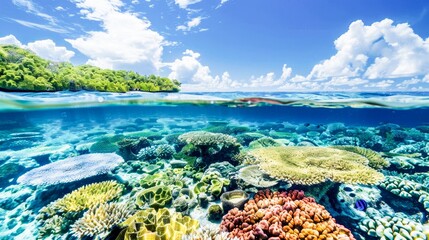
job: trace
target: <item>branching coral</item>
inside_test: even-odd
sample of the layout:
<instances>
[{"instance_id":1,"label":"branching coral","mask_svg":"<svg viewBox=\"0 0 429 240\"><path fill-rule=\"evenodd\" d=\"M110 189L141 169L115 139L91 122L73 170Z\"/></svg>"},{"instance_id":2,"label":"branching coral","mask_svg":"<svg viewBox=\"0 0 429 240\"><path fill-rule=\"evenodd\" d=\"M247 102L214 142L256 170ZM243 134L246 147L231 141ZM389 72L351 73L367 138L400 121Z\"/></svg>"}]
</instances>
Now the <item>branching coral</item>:
<instances>
[{"instance_id":1,"label":"branching coral","mask_svg":"<svg viewBox=\"0 0 429 240\"><path fill-rule=\"evenodd\" d=\"M72 234L80 239L82 239L84 236L89 237L98 237L98 239L104 239L109 233L112 227L124 221L133 214L133 208L127 203L105 203L93 207L86 212L81 219L79 219L76 223L72 225L71 230Z\"/></svg>"},{"instance_id":2,"label":"branching coral","mask_svg":"<svg viewBox=\"0 0 429 240\"><path fill-rule=\"evenodd\" d=\"M354 239L350 231L343 226L336 223L336 221L322 205L317 204L313 198L305 197L303 191L275 192L271 192L267 190L258 192L253 199L246 203L243 211L240 211L236 208L231 210L223 218L221 225L221 230L230 232L228 237L236 237L242 240L267 239Z\"/></svg>"},{"instance_id":3,"label":"branching coral","mask_svg":"<svg viewBox=\"0 0 429 240\"><path fill-rule=\"evenodd\" d=\"M114 181L105 181L103 182L90 184L77 189L70 193L66 195L62 198L54 202L53 208L68 212L71 211L79 211L90 208L98 204L107 202L114 199L119 197L123 190L123 185L118 183Z\"/></svg>"},{"instance_id":4,"label":"branching coral","mask_svg":"<svg viewBox=\"0 0 429 240\"><path fill-rule=\"evenodd\" d=\"M376 169L381 169L390 165L390 163L379 154L376 152L370 149L354 146L333 146L333 148L349 151L363 156L369 160L369 161L368 165L373 168Z\"/></svg>"},{"instance_id":5,"label":"branching coral","mask_svg":"<svg viewBox=\"0 0 429 240\"><path fill-rule=\"evenodd\" d=\"M259 159L259 165L262 170L274 178L287 181L293 184L311 185L323 182L329 180L335 182L355 184L373 184L377 183L383 179L383 175L372 168L368 167L368 159L360 155L348 151L331 148L306 146L304 147L272 147L255 149L249 152Z\"/></svg>"}]
</instances>

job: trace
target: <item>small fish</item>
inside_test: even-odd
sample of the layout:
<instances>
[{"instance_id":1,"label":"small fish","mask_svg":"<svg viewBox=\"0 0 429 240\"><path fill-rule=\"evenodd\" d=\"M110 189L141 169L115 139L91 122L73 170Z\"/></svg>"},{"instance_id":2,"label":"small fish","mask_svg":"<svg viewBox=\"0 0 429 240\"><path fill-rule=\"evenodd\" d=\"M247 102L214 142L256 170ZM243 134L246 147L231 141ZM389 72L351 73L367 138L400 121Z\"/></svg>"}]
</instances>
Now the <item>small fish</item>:
<instances>
[{"instance_id":1,"label":"small fish","mask_svg":"<svg viewBox=\"0 0 429 240\"><path fill-rule=\"evenodd\" d=\"M354 205L355 208L360 211L365 211L367 209L368 205L366 201L362 199L358 199L358 201L357 199Z\"/></svg>"}]
</instances>

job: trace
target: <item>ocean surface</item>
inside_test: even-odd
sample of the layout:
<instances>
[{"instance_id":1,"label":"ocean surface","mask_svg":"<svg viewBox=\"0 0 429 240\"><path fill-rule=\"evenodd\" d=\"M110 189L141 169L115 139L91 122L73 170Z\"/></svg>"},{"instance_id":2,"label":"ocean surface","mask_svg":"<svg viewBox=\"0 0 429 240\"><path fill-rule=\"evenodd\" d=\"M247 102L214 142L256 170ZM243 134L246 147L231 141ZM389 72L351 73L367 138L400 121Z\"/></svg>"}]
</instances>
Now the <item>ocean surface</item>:
<instances>
[{"instance_id":1,"label":"ocean surface","mask_svg":"<svg viewBox=\"0 0 429 240\"><path fill-rule=\"evenodd\" d=\"M83 91L47 93L0 93L0 239L287 239L429 239L428 211L429 205L429 92L357 93L340 92L326 93L248 93L242 92L220 93L100 93Z\"/></svg>"}]
</instances>

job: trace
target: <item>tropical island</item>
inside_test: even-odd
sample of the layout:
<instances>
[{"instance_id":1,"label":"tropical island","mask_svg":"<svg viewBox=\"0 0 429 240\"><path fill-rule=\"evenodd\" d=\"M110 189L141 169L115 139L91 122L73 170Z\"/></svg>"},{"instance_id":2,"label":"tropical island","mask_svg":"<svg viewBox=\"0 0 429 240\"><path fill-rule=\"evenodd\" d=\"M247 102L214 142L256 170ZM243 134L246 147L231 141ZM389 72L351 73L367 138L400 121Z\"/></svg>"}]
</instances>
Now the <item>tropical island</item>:
<instances>
[{"instance_id":1,"label":"tropical island","mask_svg":"<svg viewBox=\"0 0 429 240\"><path fill-rule=\"evenodd\" d=\"M103 69L89 65L74 66L73 64L66 62L53 62L42 58L30 51L13 45L0 45L0 91L18 91L47 92L62 91L66 90L75 91L85 90L92 91L117 92L139 91L150 92L179 92L181 83L178 81L163 77L153 75L145 76L132 71Z\"/></svg>"}]
</instances>

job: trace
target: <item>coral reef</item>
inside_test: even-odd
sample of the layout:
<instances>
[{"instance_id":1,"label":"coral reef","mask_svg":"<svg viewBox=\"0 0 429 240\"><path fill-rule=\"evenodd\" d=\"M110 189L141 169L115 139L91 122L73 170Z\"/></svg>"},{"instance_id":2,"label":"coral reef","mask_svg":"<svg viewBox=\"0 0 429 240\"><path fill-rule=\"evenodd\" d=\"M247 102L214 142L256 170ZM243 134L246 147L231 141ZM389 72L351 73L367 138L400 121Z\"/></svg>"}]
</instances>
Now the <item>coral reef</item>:
<instances>
[{"instance_id":1,"label":"coral reef","mask_svg":"<svg viewBox=\"0 0 429 240\"><path fill-rule=\"evenodd\" d=\"M38 186L39 185L51 185L76 181L98 175L107 173L124 161L123 158L116 154L112 153L96 153L92 154L87 154L74 157L70 157L63 160L56 161L31 170L19 177L16 181L19 183Z\"/></svg>"},{"instance_id":2,"label":"coral reef","mask_svg":"<svg viewBox=\"0 0 429 240\"><path fill-rule=\"evenodd\" d=\"M197 167L200 166L206 167L211 163L215 162L219 159L224 159L222 160L230 162L233 164L237 164L233 160L233 156L238 153L241 146L234 137L226 134L218 133L214 133L202 131L194 131L192 132L184 133L178 137L179 140L195 147L198 151L198 157L200 157L200 161L196 161L194 165Z\"/></svg>"},{"instance_id":3,"label":"coral reef","mask_svg":"<svg viewBox=\"0 0 429 240\"><path fill-rule=\"evenodd\" d=\"M199 227L199 222L196 220L188 216L183 216L179 213L170 213L168 209L164 208L160 209L157 212L154 208L149 208L144 210L140 210L121 224L121 226L126 227L116 239L119 240L148 239L171 240L181 240L183 236L188 235L196 231Z\"/></svg>"},{"instance_id":4,"label":"coral reef","mask_svg":"<svg viewBox=\"0 0 429 240\"><path fill-rule=\"evenodd\" d=\"M249 199L249 193L248 195L245 191L239 190L235 190L223 193L220 197L220 199L222 203L222 207L224 210L226 212L234 208L242 209L244 205Z\"/></svg>"},{"instance_id":5,"label":"coral reef","mask_svg":"<svg viewBox=\"0 0 429 240\"><path fill-rule=\"evenodd\" d=\"M337 224L335 220L323 206L316 203L313 198L305 197L303 191L277 192L272 192L268 190L258 192L253 199L246 203L243 212L235 208L229 211L223 218L221 225L221 230L230 232L228 237L236 237L243 240L252 239L353 239L354 238L350 231L340 224Z\"/></svg>"},{"instance_id":6,"label":"coral reef","mask_svg":"<svg viewBox=\"0 0 429 240\"><path fill-rule=\"evenodd\" d=\"M142 209L147 205L152 208L158 209L164 207L172 201L172 192L170 187L168 186L156 186L149 188L137 193L136 198L136 204Z\"/></svg>"},{"instance_id":7,"label":"coral reef","mask_svg":"<svg viewBox=\"0 0 429 240\"><path fill-rule=\"evenodd\" d=\"M277 180L273 179L267 174L265 172L261 171L257 165L250 165L244 167L239 170L237 177L242 180L246 184L262 188L266 188L274 186L278 184Z\"/></svg>"},{"instance_id":8,"label":"coral reef","mask_svg":"<svg viewBox=\"0 0 429 240\"><path fill-rule=\"evenodd\" d=\"M261 169L272 177L280 180L284 180L294 184L310 185L320 183L330 179L333 182L359 184L373 184L377 183L383 179L383 175L368 166L368 159L358 154L343 150L323 147L270 147L268 148L261 148L252 150L249 152L260 160L259 165Z\"/></svg>"},{"instance_id":9,"label":"coral reef","mask_svg":"<svg viewBox=\"0 0 429 240\"><path fill-rule=\"evenodd\" d=\"M384 216L386 217L381 217L367 218L363 219L359 224L359 228L370 236L373 237L378 237L381 239L411 239L415 240L420 239L429 239L429 225L420 223L406 218L400 217Z\"/></svg>"},{"instance_id":10,"label":"coral reef","mask_svg":"<svg viewBox=\"0 0 429 240\"><path fill-rule=\"evenodd\" d=\"M112 227L123 222L124 221L133 214L133 210L128 203L104 203L99 205L98 205L91 208L77 221L71 226L71 233L75 236L81 239L85 237L93 237L99 239L103 239L109 234Z\"/></svg>"},{"instance_id":11,"label":"coral reef","mask_svg":"<svg viewBox=\"0 0 429 240\"><path fill-rule=\"evenodd\" d=\"M104 181L106 182L95 183L87 185L77 189L66 195L62 198L54 202L52 208L67 212L72 211L79 211L90 208L98 204L107 202L120 197L123 191L124 186L114 181Z\"/></svg>"},{"instance_id":12,"label":"coral reef","mask_svg":"<svg viewBox=\"0 0 429 240\"><path fill-rule=\"evenodd\" d=\"M333 148L349 151L363 156L368 159L368 166L369 166L375 169L381 169L389 166L391 164L386 160L381 156L381 155L374 151L370 149L354 146L333 146Z\"/></svg>"}]
</instances>

